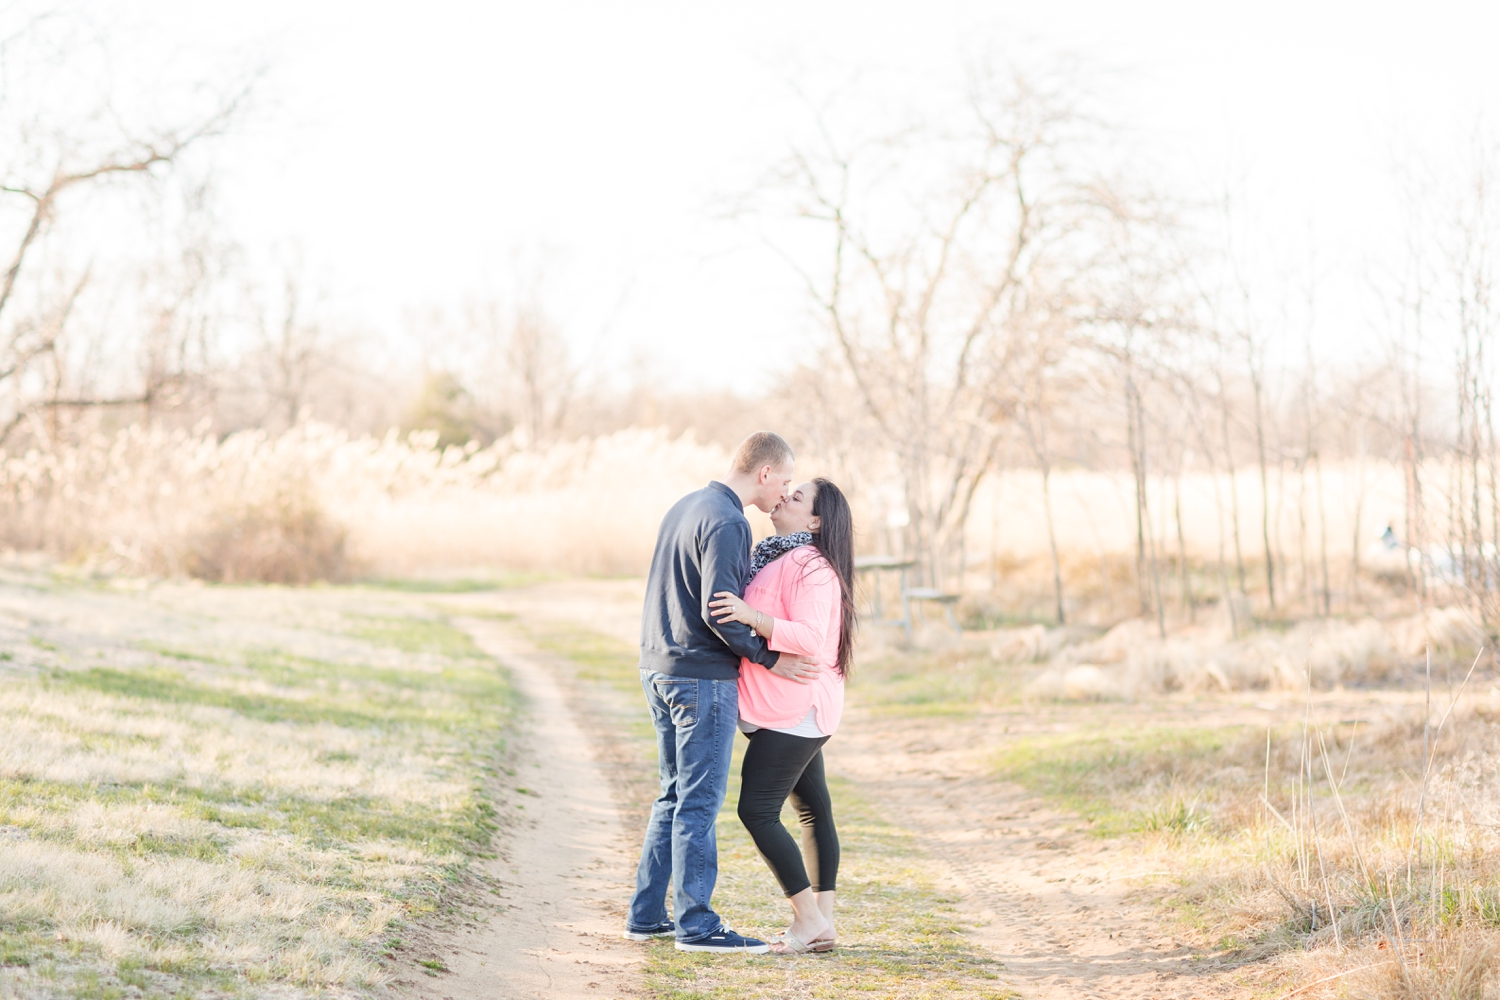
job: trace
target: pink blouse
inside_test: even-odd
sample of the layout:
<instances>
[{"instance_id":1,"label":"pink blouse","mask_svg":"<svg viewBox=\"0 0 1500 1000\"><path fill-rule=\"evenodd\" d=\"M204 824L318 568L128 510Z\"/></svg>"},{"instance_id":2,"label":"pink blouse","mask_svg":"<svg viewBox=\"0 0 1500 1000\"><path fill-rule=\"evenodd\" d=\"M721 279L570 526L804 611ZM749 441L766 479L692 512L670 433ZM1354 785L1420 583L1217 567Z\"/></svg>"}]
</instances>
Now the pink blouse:
<instances>
[{"instance_id":1,"label":"pink blouse","mask_svg":"<svg viewBox=\"0 0 1500 1000\"><path fill-rule=\"evenodd\" d=\"M772 562L754 575L743 597L749 607L777 618L768 644L771 650L810 659L823 669L811 683L803 684L776 676L763 666L742 658L738 687L740 718L760 728L791 728L804 720L811 706L819 732L830 736L836 731L842 713L844 688L837 666L842 611L840 583L835 572L813 545L803 545Z\"/></svg>"}]
</instances>

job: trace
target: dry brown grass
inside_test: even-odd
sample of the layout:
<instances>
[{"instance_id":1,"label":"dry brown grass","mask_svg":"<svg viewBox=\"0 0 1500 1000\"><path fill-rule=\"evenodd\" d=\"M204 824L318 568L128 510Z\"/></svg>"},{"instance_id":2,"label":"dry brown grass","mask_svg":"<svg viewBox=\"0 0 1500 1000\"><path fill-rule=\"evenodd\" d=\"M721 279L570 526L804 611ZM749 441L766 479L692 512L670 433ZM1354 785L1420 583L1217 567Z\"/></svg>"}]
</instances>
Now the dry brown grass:
<instances>
[{"instance_id":1,"label":"dry brown grass","mask_svg":"<svg viewBox=\"0 0 1500 1000\"><path fill-rule=\"evenodd\" d=\"M36 550L112 572L296 581L352 574L401 577L421 574L527 572L618 575L644 573L661 515L678 497L722 473L729 457L723 447L645 427L538 447L515 435L485 447L439 447L436 432L359 438L326 426L304 423L278 436L252 430L220 438L210 431L176 432L139 426L20 454L0 454L0 547ZM972 617L990 622L1052 615L1051 574L1045 548L1046 524L1034 472L999 472L981 489L965 532ZM1053 486L1071 619L1109 625L1139 610L1128 477L1116 472L1060 471ZM1200 605L1217 601L1222 589L1215 560L1220 520L1211 478L1195 473L1184 480L1183 517L1192 588ZM1347 508L1355 495L1366 498L1370 537L1390 516L1390 468L1371 472L1376 488L1359 489L1352 471L1328 469L1332 585L1349 591L1345 568L1356 540ZM896 552L892 483L872 480L851 494L866 549ZM1279 562L1287 597L1308 604L1301 554L1322 539L1299 535L1291 509L1280 504ZM1170 603L1176 599L1175 523L1152 527L1161 543L1163 587ZM1239 486L1243 526L1258 517L1258 486L1245 476ZM837 464L806 453L798 464L804 475L824 473ZM1247 570L1256 577L1259 553L1246 537ZM1153 502L1160 517L1163 483L1152 483ZM1365 597L1380 590L1366 564ZM1339 599L1353 607L1352 591Z\"/></svg>"},{"instance_id":2,"label":"dry brown grass","mask_svg":"<svg viewBox=\"0 0 1500 1000\"><path fill-rule=\"evenodd\" d=\"M1441 679L1428 714L1423 690L1383 696L1352 710L1347 696L1313 695L1292 719L1270 727L1138 728L1101 733L1088 727L1060 736L1031 738L1002 752L1000 771L1082 811L1096 834L1131 838L1155 868L1177 874L1145 892L1175 914L1197 941L1230 962L1269 966L1279 994L1297 988L1305 996L1483 997L1498 990L1493 974L1500 949L1500 687L1463 688L1455 675L1452 696Z\"/></svg>"},{"instance_id":3,"label":"dry brown grass","mask_svg":"<svg viewBox=\"0 0 1500 1000\"><path fill-rule=\"evenodd\" d=\"M1081 815L1088 830L1160 876L1141 887L1141 899L1164 908L1182 936L1251 995L1262 997L1479 997L1500 995L1500 736L1500 678L1487 651L1465 685L1480 634L1459 610L1431 609L1393 620L1317 621L1259 630L1238 640L1210 625L1157 639L1153 623L1130 623L1108 632L1028 626L957 638L933 628L909 648L896 630L867 636L861 660L861 697L869 704L918 719L977 713L990 729L995 770ZM1430 688L1424 653L1433 650Z\"/></svg>"},{"instance_id":4,"label":"dry brown grass","mask_svg":"<svg viewBox=\"0 0 1500 1000\"><path fill-rule=\"evenodd\" d=\"M1327 689L1339 684L1376 684L1400 672L1431 648L1446 663L1473 652L1484 642L1484 633L1463 609L1446 608L1386 619L1310 619L1275 628L1258 628L1235 637L1224 614L1197 626L1179 629L1161 638L1153 622L1130 618L1097 637L1086 631L1033 626L992 632L990 655L999 662L1044 663L1026 687L1030 697L1058 699L1129 699L1179 691L1299 690L1310 681L1314 688Z\"/></svg>"},{"instance_id":5,"label":"dry brown grass","mask_svg":"<svg viewBox=\"0 0 1500 1000\"><path fill-rule=\"evenodd\" d=\"M617 574L644 572L662 513L681 495L722 474L729 461L724 449L654 430L633 430L536 449L508 437L488 448L438 446L435 433L357 439L331 428L308 424L276 437L248 431L220 440L213 435L129 428L117 434L18 456L0 454L0 547L49 553L100 572L295 583L352 576L398 577L516 572Z\"/></svg>"}]
</instances>

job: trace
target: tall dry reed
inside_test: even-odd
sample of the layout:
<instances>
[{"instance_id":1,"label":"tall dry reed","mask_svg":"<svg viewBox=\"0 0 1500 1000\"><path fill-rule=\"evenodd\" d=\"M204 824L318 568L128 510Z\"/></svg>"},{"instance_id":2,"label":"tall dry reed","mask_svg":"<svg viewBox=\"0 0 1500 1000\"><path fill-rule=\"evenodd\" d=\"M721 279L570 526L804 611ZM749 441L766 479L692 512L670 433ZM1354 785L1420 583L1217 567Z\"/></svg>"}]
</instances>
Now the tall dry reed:
<instances>
[{"instance_id":1,"label":"tall dry reed","mask_svg":"<svg viewBox=\"0 0 1500 1000\"><path fill-rule=\"evenodd\" d=\"M214 580L262 580L293 583L350 576L513 571L603 574L640 573L648 563L659 518L679 496L722 474L729 458L723 449L657 430L632 430L535 449L510 436L488 447L439 447L434 433L357 438L330 427L307 423L276 437L254 430L219 438L204 429L192 433L135 427L52 449L0 456L0 547L47 552L107 572L191 575Z\"/></svg>"}]
</instances>

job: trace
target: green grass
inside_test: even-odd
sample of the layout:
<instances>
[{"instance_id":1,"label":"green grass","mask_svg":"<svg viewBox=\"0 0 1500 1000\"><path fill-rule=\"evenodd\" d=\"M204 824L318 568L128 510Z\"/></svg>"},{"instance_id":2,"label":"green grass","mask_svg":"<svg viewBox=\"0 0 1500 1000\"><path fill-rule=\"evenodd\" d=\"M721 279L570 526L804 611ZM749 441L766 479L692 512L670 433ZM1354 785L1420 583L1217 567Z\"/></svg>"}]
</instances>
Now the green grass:
<instances>
[{"instance_id":1,"label":"green grass","mask_svg":"<svg viewBox=\"0 0 1500 1000\"><path fill-rule=\"evenodd\" d=\"M602 684L615 693L634 698L641 694L639 675L639 657L636 648L613 637L554 622L538 622L530 625L527 630L539 647L570 661L579 680L587 684Z\"/></svg>"},{"instance_id":2,"label":"green grass","mask_svg":"<svg viewBox=\"0 0 1500 1000\"><path fill-rule=\"evenodd\" d=\"M51 747L13 765L0 780L0 825L23 843L51 868L0 870L0 995L63 995L104 998L241 994L269 988L292 995L362 992L383 982L384 945L390 930L433 913L473 857L487 856L500 809L516 806L492 799L488 779L496 770L517 703L507 677L463 632L422 605L404 606L400 597L380 598L370 613L342 612L342 631L326 631L340 617L317 611L290 623L275 591L225 590L231 627L215 633L219 614L192 618L181 635L167 634L181 614L162 625L162 639L145 644L70 632L55 642L62 661L91 665L3 679L19 719ZM260 620L297 633L298 653L252 645ZM73 868L99 874L98 899L66 897ZM345 605L349 592L321 587L306 599ZM88 928L111 927L123 943L103 948ZM150 612L135 596L117 596L122 608ZM212 957L227 947L238 956L231 967ZM168 884L195 887L161 895Z\"/></svg>"},{"instance_id":3,"label":"green grass","mask_svg":"<svg viewBox=\"0 0 1500 1000\"><path fill-rule=\"evenodd\" d=\"M974 646L961 646L938 652L916 652L889 646L861 659L854 681L859 685L861 703L878 712L915 716L971 716L983 707L1014 703L1019 697L1027 668L1020 665L996 662Z\"/></svg>"},{"instance_id":4,"label":"green grass","mask_svg":"<svg viewBox=\"0 0 1500 1000\"><path fill-rule=\"evenodd\" d=\"M469 635L442 619L432 618L362 616L348 616L355 626L350 633L378 644L387 645L406 653L426 653L450 657L483 657Z\"/></svg>"},{"instance_id":5,"label":"green grass","mask_svg":"<svg viewBox=\"0 0 1500 1000\"><path fill-rule=\"evenodd\" d=\"M495 805L477 793L437 809L393 802L377 796L357 795L317 798L279 792L272 786L206 788L167 783L91 785L19 779L0 779L0 825L35 826L26 818L45 811L76 808L89 803L107 806L166 805L188 818L204 820L228 831L251 830L288 834L322 849L360 842L383 841L421 849L438 856L482 850L495 826ZM226 836L187 838L143 834L112 846L112 851L124 854L182 856L214 861L225 860ZM69 845L76 841L68 827L36 827L34 837Z\"/></svg>"},{"instance_id":6,"label":"green grass","mask_svg":"<svg viewBox=\"0 0 1500 1000\"><path fill-rule=\"evenodd\" d=\"M395 726L424 726L456 730L495 722L485 717L508 710L499 673L470 646L445 651L454 661L431 673L300 658L272 650L247 650L242 661L245 668L278 686L285 693L247 692L237 687L233 674L216 676L210 684L169 666L122 669L107 667L53 671L48 679L53 686L88 689L116 696L164 703L224 708L251 720L309 725L324 723L351 728L387 728ZM421 621L401 636L426 633L433 627ZM405 652L430 651L400 647Z\"/></svg>"},{"instance_id":7,"label":"green grass","mask_svg":"<svg viewBox=\"0 0 1500 1000\"><path fill-rule=\"evenodd\" d=\"M1015 996L999 979L1002 967L966 942L952 899L938 892L913 840L885 822L848 782L832 780L841 844L837 951L827 956L792 958L760 956L729 963L720 958L677 952L669 941L651 944L647 972L649 984L658 996L681 1000L721 1000L802 995L833 997L866 994L873 996L995 998ZM728 923L743 932L765 936L783 929L791 914L772 877L734 813L744 741L738 739L729 792L718 823L720 878L714 902ZM782 820L795 830L795 820L788 811Z\"/></svg>"},{"instance_id":8,"label":"green grass","mask_svg":"<svg viewBox=\"0 0 1500 1000\"><path fill-rule=\"evenodd\" d=\"M655 732L645 708L640 678L638 648L612 637L557 622L531 622L526 628L533 641L542 649L568 661L580 683L596 691L596 706L608 712L610 724L618 728L640 756L655 761Z\"/></svg>"},{"instance_id":9,"label":"green grass","mask_svg":"<svg viewBox=\"0 0 1500 1000\"><path fill-rule=\"evenodd\" d=\"M412 578L379 578L360 581L358 586L375 590L423 594L450 594L479 593L523 587L553 579L552 574L538 573L508 573L493 577L448 579Z\"/></svg>"},{"instance_id":10,"label":"green grass","mask_svg":"<svg viewBox=\"0 0 1500 1000\"><path fill-rule=\"evenodd\" d=\"M885 821L849 782L832 777L842 850L837 921L841 946L831 955L796 958L769 956L730 959L677 952L669 939L647 945L646 982L650 995L671 1000L750 1000L754 998L875 996L920 999L932 997L1005 998L1015 995L999 981L1001 966L967 943L952 900L938 890L915 842ZM730 925L743 933L769 935L784 929L791 911L735 814L745 740L737 737L728 793L717 827L720 873L714 904ZM579 680L631 710L627 728L642 758L654 761L654 736L640 694L635 651L628 644L577 629L546 625L532 633L541 646L572 661ZM649 795L655 772L644 774L638 794ZM794 825L789 809L782 820Z\"/></svg>"},{"instance_id":11,"label":"green grass","mask_svg":"<svg viewBox=\"0 0 1500 1000\"><path fill-rule=\"evenodd\" d=\"M154 653L164 658L178 661L224 665L229 666L228 662L208 653L179 649L155 643L141 643L140 648Z\"/></svg>"},{"instance_id":12,"label":"green grass","mask_svg":"<svg viewBox=\"0 0 1500 1000\"><path fill-rule=\"evenodd\" d=\"M1186 832L1206 827L1210 817L1197 803L1201 797L1213 794L1198 781L1226 749L1245 740L1246 729L1234 728L1150 728L1100 733L1080 733L1016 738L993 758L996 775L1011 780L1083 816L1091 832L1102 837L1143 831Z\"/></svg>"}]
</instances>

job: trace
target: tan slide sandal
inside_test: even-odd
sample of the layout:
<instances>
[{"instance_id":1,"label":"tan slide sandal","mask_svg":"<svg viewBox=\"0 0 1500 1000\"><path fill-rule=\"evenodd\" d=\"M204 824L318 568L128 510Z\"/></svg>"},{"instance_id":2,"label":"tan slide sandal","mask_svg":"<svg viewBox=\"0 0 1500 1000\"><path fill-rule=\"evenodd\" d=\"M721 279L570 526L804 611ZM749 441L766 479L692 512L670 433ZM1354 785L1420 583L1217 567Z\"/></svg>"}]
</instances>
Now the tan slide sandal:
<instances>
[{"instance_id":1,"label":"tan slide sandal","mask_svg":"<svg viewBox=\"0 0 1500 1000\"><path fill-rule=\"evenodd\" d=\"M825 953L833 950L836 943L834 939L815 939L809 942L805 942L798 938L789 931L785 931L773 938L771 942L772 952L778 954L794 954Z\"/></svg>"}]
</instances>

